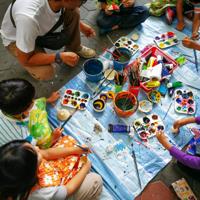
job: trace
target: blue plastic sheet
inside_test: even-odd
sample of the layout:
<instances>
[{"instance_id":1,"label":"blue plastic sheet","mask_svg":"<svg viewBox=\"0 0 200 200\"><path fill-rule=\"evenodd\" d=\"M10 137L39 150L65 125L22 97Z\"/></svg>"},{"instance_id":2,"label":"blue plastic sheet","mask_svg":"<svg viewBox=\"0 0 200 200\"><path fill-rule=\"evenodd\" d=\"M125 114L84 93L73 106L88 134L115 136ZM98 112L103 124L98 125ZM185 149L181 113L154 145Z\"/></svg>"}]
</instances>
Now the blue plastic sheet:
<instances>
[{"instance_id":1,"label":"blue plastic sheet","mask_svg":"<svg viewBox=\"0 0 200 200\"><path fill-rule=\"evenodd\" d=\"M106 104L106 110L102 113L97 113L93 110L91 101L85 111L77 111L65 127L65 134L70 134L82 144L88 144L94 152L90 157L92 164L93 170L101 175L104 181L105 191L108 191L107 196L102 195L101 199L132 200L137 196L148 183L160 170L164 168L171 159L169 153L159 143L155 137L151 138L146 146L136 142L140 140L137 134L133 134L133 139L129 135L124 133L114 133L112 134L107 131L109 123L117 124L116 123L132 125L133 121L145 115L138 111L128 118L120 118L116 115L111 102ZM154 105L152 113L159 114L165 125L165 132L171 142L176 145L181 149L189 142L192 136L187 127L182 127L179 135L174 136L171 130L172 125L174 121L181 118L188 116L176 113L174 109L174 102L167 94L158 105ZM190 33L190 29L186 28L184 33L176 31L173 26L169 26L159 18L151 17L143 24L142 29L136 29L132 32L137 32L140 36L137 42L141 50L148 44L153 44L153 37L162 33L169 31L175 32L180 40ZM184 89L190 88L194 93L197 104L196 116L200 114L200 109L198 105L200 94L199 90L189 86L188 87L187 83L200 86L199 81L199 73L196 72L194 63L188 61L182 66L176 69L170 81L175 81L177 80L185 82ZM88 82L83 72L81 72L60 89L61 96L68 87L69 88L89 92L91 96L97 84ZM183 54L191 55L193 60L193 51L185 48L180 44L165 50L173 57ZM49 120L55 128L61 124L57 119L56 109L63 108L58 101L55 108L49 107ZM132 149L134 149L139 170L139 174L143 188L139 187L135 164L131 154ZM109 62L109 54L100 55L100 58L104 63ZM102 132L96 133L93 128L96 123L101 127ZM138 98L139 100L146 99L146 94L141 91ZM112 84L103 89L106 90L113 90ZM109 146L114 146L113 151L108 153ZM139 56L139 52L133 56L132 60Z\"/></svg>"}]
</instances>

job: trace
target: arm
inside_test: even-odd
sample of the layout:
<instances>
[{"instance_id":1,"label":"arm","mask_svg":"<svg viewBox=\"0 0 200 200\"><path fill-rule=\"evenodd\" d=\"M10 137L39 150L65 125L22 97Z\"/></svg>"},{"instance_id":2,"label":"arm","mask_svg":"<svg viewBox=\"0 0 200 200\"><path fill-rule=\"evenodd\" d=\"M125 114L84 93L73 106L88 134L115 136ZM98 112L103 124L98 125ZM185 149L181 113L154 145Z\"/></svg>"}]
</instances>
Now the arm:
<instances>
[{"instance_id":1,"label":"arm","mask_svg":"<svg viewBox=\"0 0 200 200\"><path fill-rule=\"evenodd\" d=\"M183 152L177 148L173 146L173 148L172 146L169 150L170 154L180 162L185 165L189 167L195 169L199 169L200 171L200 157L190 155Z\"/></svg>"},{"instance_id":2,"label":"arm","mask_svg":"<svg viewBox=\"0 0 200 200\"><path fill-rule=\"evenodd\" d=\"M89 148L88 151L83 151L81 148L77 147L73 147L65 148L57 147L55 148L51 148L43 150L40 150L40 152L42 156L45 160L54 160L60 158L66 157L72 155L81 155L85 153L88 153L89 152Z\"/></svg>"},{"instance_id":3,"label":"arm","mask_svg":"<svg viewBox=\"0 0 200 200\"><path fill-rule=\"evenodd\" d=\"M73 193L77 191L77 190L80 186L84 180L89 171L90 171L91 165L90 161L88 160L77 174L66 184L67 193L69 196L73 194Z\"/></svg>"},{"instance_id":4,"label":"arm","mask_svg":"<svg viewBox=\"0 0 200 200\"><path fill-rule=\"evenodd\" d=\"M198 118L197 116L197 118L193 117L189 117L191 118L186 118L175 121L173 125L173 129L177 131L174 132L179 132L179 128L183 126L191 123L195 123ZM199 120L200 122L200 119Z\"/></svg>"},{"instance_id":5,"label":"arm","mask_svg":"<svg viewBox=\"0 0 200 200\"><path fill-rule=\"evenodd\" d=\"M49 54L48 54L43 51L44 52L39 52L35 51L35 43L36 39L39 35L39 29L37 24L30 18L26 16L21 15L17 15L16 20L16 40L17 54L17 58L22 65L25 66L33 66L47 65L52 63L55 62L55 53ZM77 54L70 52L63 52L59 54L63 62L71 66L73 66L77 64L79 58ZM26 28L29 27L28 29Z\"/></svg>"}]
</instances>

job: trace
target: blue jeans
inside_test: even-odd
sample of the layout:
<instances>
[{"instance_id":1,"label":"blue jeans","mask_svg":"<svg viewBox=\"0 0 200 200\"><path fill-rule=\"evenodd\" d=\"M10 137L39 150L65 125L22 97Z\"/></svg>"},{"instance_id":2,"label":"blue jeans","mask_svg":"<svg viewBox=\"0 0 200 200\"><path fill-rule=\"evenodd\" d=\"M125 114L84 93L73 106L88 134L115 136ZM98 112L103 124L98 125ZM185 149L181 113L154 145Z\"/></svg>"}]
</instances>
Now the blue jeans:
<instances>
[{"instance_id":1,"label":"blue jeans","mask_svg":"<svg viewBox=\"0 0 200 200\"><path fill-rule=\"evenodd\" d=\"M146 7L142 6L138 6L127 8L121 6L120 12L115 12L111 15L107 15L103 10L100 11L97 17L97 24L100 28L105 29L109 29L118 24L119 28L133 28L139 24L143 23L148 17L149 15L148 9Z\"/></svg>"}]
</instances>

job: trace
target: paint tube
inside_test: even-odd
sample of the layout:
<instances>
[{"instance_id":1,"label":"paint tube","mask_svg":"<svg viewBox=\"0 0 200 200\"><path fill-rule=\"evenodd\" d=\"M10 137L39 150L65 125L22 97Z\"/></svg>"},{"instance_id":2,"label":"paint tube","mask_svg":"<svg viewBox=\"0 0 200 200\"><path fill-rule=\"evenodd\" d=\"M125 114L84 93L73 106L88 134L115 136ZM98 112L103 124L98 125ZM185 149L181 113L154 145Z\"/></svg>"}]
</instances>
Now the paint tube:
<instances>
[{"instance_id":1,"label":"paint tube","mask_svg":"<svg viewBox=\"0 0 200 200\"><path fill-rule=\"evenodd\" d=\"M131 130L130 126L117 124L109 124L108 126L108 130L109 132L118 133L130 133L130 128Z\"/></svg>"}]
</instances>

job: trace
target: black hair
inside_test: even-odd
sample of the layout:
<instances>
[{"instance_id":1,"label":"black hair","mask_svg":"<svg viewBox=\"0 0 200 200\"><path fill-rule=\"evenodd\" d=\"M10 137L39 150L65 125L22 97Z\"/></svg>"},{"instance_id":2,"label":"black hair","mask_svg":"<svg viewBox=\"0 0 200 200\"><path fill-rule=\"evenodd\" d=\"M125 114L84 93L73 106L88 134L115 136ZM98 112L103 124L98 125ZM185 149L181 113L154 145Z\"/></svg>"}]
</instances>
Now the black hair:
<instances>
[{"instance_id":1,"label":"black hair","mask_svg":"<svg viewBox=\"0 0 200 200\"><path fill-rule=\"evenodd\" d=\"M33 99L35 95L35 90L32 84L26 80L22 79L7 79L9 80L4 80L0 82L0 109L1 109L3 113L5 113L9 115L15 115L23 113L31 104Z\"/></svg>"},{"instance_id":2,"label":"black hair","mask_svg":"<svg viewBox=\"0 0 200 200\"><path fill-rule=\"evenodd\" d=\"M36 184L37 180L37 174L36 176L38 160L37 159L37 153L32 149L27 146L23 145L28 142L25 140L14 140L0 147L0 199L3 200L7 200L9 196L13 200L14 200L18 199L23 200L27 199L28 196L32 187Z\"/></svg>"},{"instance_id":3,"label":"black hair","mask_svg":"<svg viewBox=\"0 0 200 200\"><path fill-rule=\"evenodd\" d=\"M189 0L193 3L200 3L200 0Z\"/></svg>"}]
</instances>

